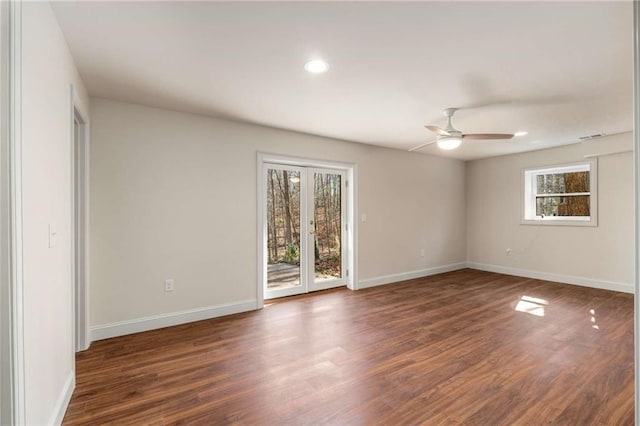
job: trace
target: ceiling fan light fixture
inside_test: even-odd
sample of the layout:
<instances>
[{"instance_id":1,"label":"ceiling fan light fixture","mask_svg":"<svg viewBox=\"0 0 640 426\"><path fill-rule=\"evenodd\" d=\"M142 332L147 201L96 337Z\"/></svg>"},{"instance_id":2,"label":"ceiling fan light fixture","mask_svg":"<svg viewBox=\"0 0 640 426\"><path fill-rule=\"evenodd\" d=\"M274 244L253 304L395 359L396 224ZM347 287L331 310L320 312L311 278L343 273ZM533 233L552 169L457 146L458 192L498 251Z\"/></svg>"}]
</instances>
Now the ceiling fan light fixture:
<instances>
[{"instance_id":1,"label":"ceiling fan light fixture","mask_svg":"<svg viewBox=\"0 0 640 426\"><path fill-rule=\"evenodd\" d=\"M453 136L451 137L444 137L440 138L437 140L437 144L440 149L447 150L452 150L458 148L460 145L462 140L458 137Z\"/></svg>"}]
</instances>

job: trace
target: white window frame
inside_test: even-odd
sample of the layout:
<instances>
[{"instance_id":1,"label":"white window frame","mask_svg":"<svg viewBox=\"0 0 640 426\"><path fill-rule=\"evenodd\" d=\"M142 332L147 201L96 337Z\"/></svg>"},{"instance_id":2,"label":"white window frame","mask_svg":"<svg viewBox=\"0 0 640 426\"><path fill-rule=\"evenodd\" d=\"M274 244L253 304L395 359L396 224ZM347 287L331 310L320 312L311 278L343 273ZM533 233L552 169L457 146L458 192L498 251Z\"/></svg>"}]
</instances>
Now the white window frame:
<instances>
[{"instance_id":1,"label":"white window frame","mask_svg":"<svg viewBox=\"0 0 640 426\"><path fill-rule=\"evenodd\" d=\"M522 205L521 224L534 225L588 226L597 226L597 217L598 209L597 194L598 190L597 185L597 159L592 159L579 162L523 169L522 174ZM590 216L536 216L536 176L543 174L549 174L579 172L581 171L590 171L590 192L586 193L558 194L547 194L550 196L565 196L590 195Z\"/></svg>"}]
</instances>

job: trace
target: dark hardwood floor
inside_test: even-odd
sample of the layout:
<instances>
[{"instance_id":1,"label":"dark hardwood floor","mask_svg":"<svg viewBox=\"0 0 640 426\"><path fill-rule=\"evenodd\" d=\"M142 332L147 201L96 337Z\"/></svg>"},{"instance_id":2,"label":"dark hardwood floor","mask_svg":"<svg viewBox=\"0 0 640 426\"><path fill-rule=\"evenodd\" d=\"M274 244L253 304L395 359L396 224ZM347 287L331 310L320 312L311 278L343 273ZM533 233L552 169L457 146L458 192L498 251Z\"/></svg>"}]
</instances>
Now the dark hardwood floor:
<instances>
[{"instance_id":1,"label":"dark hardwood floor","mask_svg":"<svg viewBox=\"0 0 640 426\"><path fill-rule=\"evenodd\" d=\"M625 294L465 269L459 271L353 292L341 289L277 301L257 311L95 342L88 351L77 355L77 386L63 424L171 425L175 424L356 425L362 424L493 425L633 425L634 417L633 295Z\"/></svg>"}]
</instances>

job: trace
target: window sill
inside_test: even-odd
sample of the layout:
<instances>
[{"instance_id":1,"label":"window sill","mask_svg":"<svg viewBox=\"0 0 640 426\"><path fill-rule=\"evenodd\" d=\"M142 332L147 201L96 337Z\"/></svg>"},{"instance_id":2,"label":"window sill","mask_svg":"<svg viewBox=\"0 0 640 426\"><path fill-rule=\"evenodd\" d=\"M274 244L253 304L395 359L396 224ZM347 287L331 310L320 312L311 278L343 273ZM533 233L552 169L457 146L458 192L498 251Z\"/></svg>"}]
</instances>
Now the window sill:
<instances>
[{"instance_id":1,"label":"window sill","mask_svg":"<svg viewBox=\"0 0 640 426\"><path fill-rule=\"evenodd\" d=\"M590 220L581 220L559 219L546 219L538 220L526 219L522 219L520 223L522 225L530 225L553 226L563 226L586 227L598 227L597 221L594 217Z\"/></svg>"}]
</instances>

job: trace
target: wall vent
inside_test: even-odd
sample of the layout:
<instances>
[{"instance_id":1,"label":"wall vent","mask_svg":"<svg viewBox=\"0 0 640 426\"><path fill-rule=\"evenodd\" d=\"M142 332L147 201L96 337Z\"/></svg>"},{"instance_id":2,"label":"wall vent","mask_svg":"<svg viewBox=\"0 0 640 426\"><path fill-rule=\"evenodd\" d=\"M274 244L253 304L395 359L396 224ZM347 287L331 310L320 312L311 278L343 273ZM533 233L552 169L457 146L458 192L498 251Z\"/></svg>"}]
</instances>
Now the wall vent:
<instances>
[{"instance_id":1,"label":"wall vent","mask_svg":"<svg viewBox=\"0 0 640 426\"><path fill-rule=\"evenodd\" d=\"M592 139L599 138L605 136L605 134L603 133L597 133L599 134L595 134L584 136L579 137L580 141L587 141Z\"/></svg>"}]
</instances>

